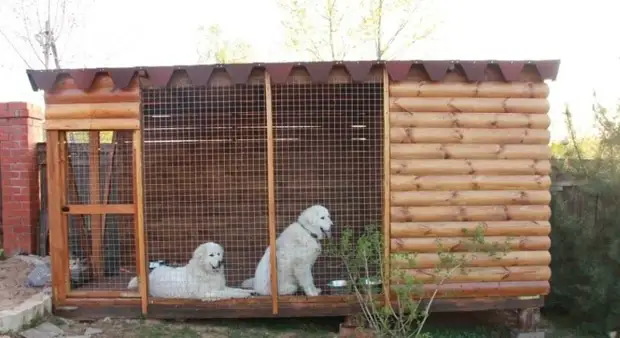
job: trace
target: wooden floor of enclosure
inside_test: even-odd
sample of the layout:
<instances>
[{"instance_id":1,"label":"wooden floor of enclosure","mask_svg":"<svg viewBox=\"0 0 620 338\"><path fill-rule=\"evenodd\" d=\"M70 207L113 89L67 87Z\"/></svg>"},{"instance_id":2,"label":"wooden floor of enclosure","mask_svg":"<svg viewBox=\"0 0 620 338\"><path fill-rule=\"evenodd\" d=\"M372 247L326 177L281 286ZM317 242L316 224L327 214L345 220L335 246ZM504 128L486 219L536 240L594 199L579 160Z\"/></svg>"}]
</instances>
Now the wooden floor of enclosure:
<instances>
[{"instance_id":1,"label":"wooden floor of enclosure","mask_svg":"<svg viewBox=\"0 0 620 338\"><path fill-rule=\"evenodd\" d=\"M197 245L209 241L220 243L225 249L226 279L229 286L240 287L242 281L253 276L255 268L269 243L265 86L257 84L231 87L198 87L142 90L143 132L144 207L147 262L160 261L175 265L186 265ZM313 204L322 204L330 210L334 222L333 235L337 238L342 228L351 227L359 232L368 224L381 224L383 203L383 86L379 83L360 84L298 85L275 85L271 87L274 139L275 195L277 234L294 221L302 210ZM109 215L101 221L106 230L100 233L102 246L97 257L104 270L96 279L89 273L72 285L77 292L110 291L126 292L128 282L136 273L136 244L132 215ZM112 204L132 203L131 138L120 133L101 135L100 197ZM73 169L67 175L69 202L73 204L87 203L93 184L88 182L90 150L87 144L70 144L69 152ZM86 229L92 229L90 216L70 216L69 227L70 249L75 256L86 257L94 242ZM347 278L343 266L333 257L321 256L313 268L314 283L328 295L327 281Z\"/></svg>"}]
</instances>

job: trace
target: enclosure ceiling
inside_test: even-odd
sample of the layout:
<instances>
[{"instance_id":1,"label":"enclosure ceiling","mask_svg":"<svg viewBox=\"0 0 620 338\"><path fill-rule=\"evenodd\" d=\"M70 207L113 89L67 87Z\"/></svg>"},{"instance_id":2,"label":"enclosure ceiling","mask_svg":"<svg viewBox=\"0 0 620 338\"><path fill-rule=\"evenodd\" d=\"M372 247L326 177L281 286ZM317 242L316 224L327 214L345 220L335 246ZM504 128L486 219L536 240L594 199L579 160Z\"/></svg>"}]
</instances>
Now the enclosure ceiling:
<instances>
[{"instance_id":1,"label":"enclosure ceiling","mask_svg":"<svg viewBox=\"0 0 620 338\"><path fill-rule=\"evenodd\" d=\"M269 71L273 83L284 83L294 68L305 68L313 82L320 83L326 83L333 68L344 66L351 77L352 81L361 82L368 80L371 76L371 68L376 67L385 67L393 81L400 81L406 78L413 67L425 72L431 81L441 81L451 71L463 72L468 81L486 81L487 68L492 67L499 70L506 82L518 81L524 67L534 68L543 80L550 79L555 81L559 68L560 60L516 61L486 61L482 60L474 61L417 61L374 61L263 63L210 65L116 68L69 69L55 70L26 70L32 87L35 91L41 89L45 91L52 90L60 76L70 76L81 91L89 89L98 73L108 73L116 88L124 89L129 86L133 78L137 75L149 78L152 87L165 87L169 85L172 75L178 71L185 71L194 86L206 85L215 69L222 69L227 72L233 83L240 84L246 83L253 70L258 69Z\"/></svg>"}]
</instances>

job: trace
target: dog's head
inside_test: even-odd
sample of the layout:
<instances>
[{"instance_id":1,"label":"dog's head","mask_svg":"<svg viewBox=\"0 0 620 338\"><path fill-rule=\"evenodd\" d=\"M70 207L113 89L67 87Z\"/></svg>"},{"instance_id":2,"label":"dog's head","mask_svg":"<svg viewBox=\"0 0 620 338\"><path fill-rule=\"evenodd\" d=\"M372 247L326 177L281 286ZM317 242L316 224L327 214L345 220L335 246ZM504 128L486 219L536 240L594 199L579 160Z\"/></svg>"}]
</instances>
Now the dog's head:
<instances>
[{"instance_id":1,"label":"dog's head","mask_svg":"<svg viewBox=\"0 0 620 338\"><path fill-rule=\"evenodd\" d=\"M192 259L203 269L208 273L213 272L219 272L223 269L224 265L224 250L222 246L216 243L212 242L208 242L202 244L195 249Z\"/></svg>"},{"instance_id":2,"label":"dog's head","mask_svg":"<svg viewBox=\"0 0 620 338\"><path fill-rule=\"evenodd\" d=\"M309 231L316 236L318 240L331 237L331 228L333 224L328 209L320 205L313 205L305 210L300 214L298 218L298 222Z\"/></svg>"}]
</instances>

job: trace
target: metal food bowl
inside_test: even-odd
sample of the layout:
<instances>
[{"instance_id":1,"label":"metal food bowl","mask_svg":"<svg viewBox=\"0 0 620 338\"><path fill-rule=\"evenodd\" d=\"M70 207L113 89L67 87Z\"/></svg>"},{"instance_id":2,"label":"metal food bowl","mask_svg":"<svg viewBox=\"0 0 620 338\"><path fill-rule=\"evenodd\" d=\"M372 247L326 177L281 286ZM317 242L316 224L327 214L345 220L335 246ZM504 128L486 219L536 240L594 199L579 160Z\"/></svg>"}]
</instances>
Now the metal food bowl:
<instances>
[{"instance_id":1,"label":"metal food bowl","mask_svg":"<svg viewBox=\"0 0 620 338\"><path fill-rule=\"evenodd\" d=\"M348 293L348 281L346 280L333 280L329 282L328 281L327 287L328 285L329 293L332 295L343 295Z\"/></svg>"},{"instance_id":2,"label":"metal food bowl","mask_svg":"<svg viewBox=\"0 0 620 338\"><path fill-rule=\"evenodd\" d=\"M361 279L357 280L365 293L369 286L371 288L372 292L378 294L382 292L382 282L381 278L377 277L368 277L366 278L359 278Z\"/></svg>"}]
</instances>

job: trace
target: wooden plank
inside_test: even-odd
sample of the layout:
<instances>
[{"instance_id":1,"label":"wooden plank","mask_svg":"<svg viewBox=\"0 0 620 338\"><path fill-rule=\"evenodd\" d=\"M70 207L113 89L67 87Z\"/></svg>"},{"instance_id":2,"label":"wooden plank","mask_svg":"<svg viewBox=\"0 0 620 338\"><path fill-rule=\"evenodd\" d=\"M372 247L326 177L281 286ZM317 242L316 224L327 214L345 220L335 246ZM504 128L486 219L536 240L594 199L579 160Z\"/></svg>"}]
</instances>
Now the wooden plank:
<instances>
[{"instance_id":1,"label":"wooden plank","mask_svg":"<svg viewBox=\"0 0 620 338\"><path fill-rule=\"evenodd\" d=\"M390 217L391 203L391 187L390 138L390 84L389 75L386 69L383 69L383 123L383 175L383 242L384 250L383 254L384 268L384 272L382 277L383 283L384 303L390 303L390 280L391 282L390 271L391 266L390 259L390 235L391 221Z\"/></svg>"},{"instance_id":2,"label":"wooden plank","mask_svg":"<svg viewBox=\"0 0 620 338\"><path fill-rule=\"evenodd\" d=\"M92 103L70 104L47 104L45 111L45 116L47 120L78 119L98 119L115 118L119 119L128 118L133 118L138 119L140 114L139 108L140 104L139 102L122 102L118 103Z\"/></svg>"},{"instance_id":3,"label":"wooden plank","mask_svg":"<svg viewBox=\"0 0 620 338\"><path fill-rule=\"evenodd\" d=\"M59 152L60 164L59 163L60 177L59 185L60 189L59 197L60 207L66 204L68 200L67 178L70 177L66 174L71 171L71 160L68 154L68 145L66 135L63 131L58 133ZM68 217L64 215L61 215L60 229L62 240L61 245L63 249L60 255L61 261L61 266L55 268L59 268L63 277L63 292L66 299L66 295L71 288L71 282L69 266L70 249L69 244L69 230ZM79 231L86 231L86 227L85 223L83 223L78 227ZM75 184L73 187L75 193L77 194L77 187ZM82 238L86 243L86 232ZM79 220L84 221L84 219Z\"/></svg>"},{"instance_id":4,"label":"wooden plank","mask_svg":"<svg viewBox=\"0 0 620 338\"><path fill-rule=\"evenodd\" d=\"M109 198L112 187L111 183L114 165L115 146L115 142L117 137L117 132L112 131L112 148L108 155L109 157L105 174L103 186L103 191L102 204L107 205L109 201ZM101 215L102 236L105 236L106 226L106 215L105 213Z\"/></svg>"},{"instance_id":5,"label":"wooden plank","mask_svg":"<svg viewBox=\"0 0 620 338\"><path fill-rule=\"evenodd\" d=\"M64 262L63 255L67 254L67 238L63 236L62 221L63 216L61 212L61 198L50 198L48 201L48 223L50 234L50 256L52 268L52 292L54 304L65 300L67 291L65 280L69 277L62 274L65 270L62 268ZM60 150L61 145L58 131L47 131L47 154L46 158L47 168L48 196L63 196L62 176Z\"/></svg>"},{"instance_id":6,"label":"wooden plank","mask_svg":"<svg viewBox=\"0 0 620 338\"><path fill-rule=\"evenodd\" d=\"M65 205L63 208L63 213L69 215L91 215L112 214L116 214L120 215L125 214L135 214L135 204L93 204L89 205L73 204L71 205Z\"/></svg>"},{"instance_id":7,"label":"wooden plank","mask_svg":"<svg viewBox=\"0 0 620 338\"><path fill-rule=\"evenodd\" d=\"M273 117L271 85L270 75L265 72L265 98L267 121L267 166L268 200L268 220L269 236L270 258L270 274L271 286L272 312L274 315L278 313L278 282L276 252L276 216L275 193L274 143L273 122Z\"/></svg>"},{"instance_id":8,"label":"wooden plank","mask_svg":"<svg viewBox=\"0 0 620 338\"><path fill-rule=\"evenodd\" d=\"M140 130L135 130L133 136L133 152L134 192L135 214L134 219L136 231L138 257L137 255L137 273L139 284L139 289L141 301L141 308L143 316L148 314L148 270L146 254L146 244L144 222L144 209L143 182L142 151L142 136Z\"/></svg>"},{"instance_id":9,"label":"wooden plank","mask_svg":"<svg viewBox=\"0 0 620 338\"><path fill-rule=\"evenodd\" d=\"M140 119L130 118L132 119L76 119L48 120L44 122L44 128L47 130L65 130L69 131L74 130L74 131L93 130L133 130L140 129Z\"/></svg>"},{"instance_id":10,"label":"wooden plank","mask_svg":"<svg viewBox=\"0 0 620 338\"><path fill-rule=\"evenodd\" d=\"M100 192L100 152L99 154L100 142L99 131L89 131L89 189L90 195L89 204L99 205L101 203ZM91 261L95 278L100 279L103 275L103 231L101 214L95 214L91 216Z\"/></svg>"},{"instance_id":11,"label":"wooden plank","mask_svg":"<svg viewBox=\"0 0 620 338\"><path fill-rule=\"evenodd\" d=\"M81 291L71 290L68 295L69 298L139 298L140 296L139 292L123 291L112 291L114 290L107 291L91 290L85 291Z\"/></svg>"}]
</instances>

